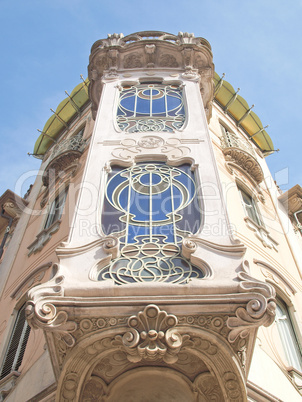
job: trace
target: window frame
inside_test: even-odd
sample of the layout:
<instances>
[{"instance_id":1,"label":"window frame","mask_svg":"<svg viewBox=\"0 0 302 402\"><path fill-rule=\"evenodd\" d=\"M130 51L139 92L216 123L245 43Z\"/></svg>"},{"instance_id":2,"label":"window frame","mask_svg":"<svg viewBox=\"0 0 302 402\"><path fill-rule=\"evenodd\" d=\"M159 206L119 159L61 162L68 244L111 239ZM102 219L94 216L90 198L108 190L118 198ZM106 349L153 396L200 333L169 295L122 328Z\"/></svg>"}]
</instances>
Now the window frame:
<instances>
[{"instance_id":1,"label":"window frame","mask_svg":"<svg viewBox=\"0 0 302 402\"><path fill-rule=\"evenodd\" d=\"M68 193L69 186L66 186L63 190L59 191L52 201L49 204L47 211L47 216L44 222L43 226L43 230L47 230L56 222L61 219L62 216L64 211L65 206ZM55 205L58 204L57 206Z\"/></svg>"},{"instance_id":2,"label":"window frame","mask_svg":"<svg viewBox=\"0 0 302 402\"><path fill-rule=\"evenodd\" d=\"M133 283L161 282L179 284L186 284L191 277L202 279L211 272L203 266L195 265L187 258L181 255L182 243L181 237L185 238L199 231L203 224L203 202L198 190L199 176L196 171L196 165L189 161L171 165L165 160L138 160L134 165L124 166L118 163L111 164L111 169L107 173L106 183L103 196L101 222L103 235L119 238L120 255L109 263L100 264L93 269L92 277L98 281L110 279L118 285ZM109 225L105 218L107 213L112 217L117 213L116 219L125 225L119 227L113 222L114 231L111 230ZM194 207L199 223L196 228L196 219L187 224L187 219L192 215L187 210ZM163 180L152 184L153 176L150 183L145 181L147 174L157 176L163 176ZM144 200L149 197L153 200L147 203L149 209L140 208L139 199L142 194ZM157 209L152 209L156 202L166 206L162 211L164 216L158 216ZM174 199L170 194L176 190L178 191L176 198L180 201L178 206L171 201L171 205L166 205L167 201ZM116 178L124 178L115 187L113 183ZM124 201L120 202L120 196L125 190ZM177 268L179 264L183 267L182 272ZM150 274L146 274L145 265ZM189 224L194 231L190 232ZM152 219L155 215L160 219ZM138 218L132 222L132 217ZM113 186L114 191L108 189ZM180 181L176 184L177 180L178 176ZM150 191L145 191L148 186ZM136 209L131 209L134 204ZM146 230L141 232L141 228Z\"/></svg>"},{"instance_id":3,"label":"window frame","mask_svg":"<svg viewBox=\"0 0 302 402\"><path fill-rule=\"evenodd\" d=\"M25 310L26 304L23 304L16 312L16 314L12 328L11 328L9 340L5 348L5 353L4 353L0 367L0 381L6 377L13 372L17 372L22 363L27 344L30 334L31 329L26 319ZM19 330L19 334L17 333L19 322L22 320L24 320L21 330ZM13 351L15 342L18 342L18 346Z\"/></svg>"},{"instance_id":4,"label":"window frame","mask_svg":"<svg viewBox=\"0 0 302 402\"><path fill-rule=\"evenodd\" d=\"M247 217L255 224L260 227L264 227L264 225L263 220L258 207L257 202L254 195L249 191L247 191L245 187L242 186L237 184L237 186L240 198L241 204L245 213L246 217ZM248 204L244 201L243 195L247 196L251 202Z\"/></svg>"},{"instance_id":5,"label":"window frame","mask_svg":"<svg viewBox=\"0 0 302 402\"><path fill-rule=\"evenodd\" d=\"M219 123L222 134L222 139L227 147L232 147L232 139L230 139L230 135L233 136L231 135L235 136L234 132L227 126L219 120Z\"/></svg>"},{"instance_id":6,"label":"window frame","mask_svg":"<svg viewBox=\"0 0 302 402\"><path fill-rule=\"evenodd\" d=\"M144 79L134 82L121 82L118 87L119 91L117 95L117 100L114 119L116 127L118 131L128 133L130 134L144 132L161 132L172 133L178 131L182 131L187 121L187 110L184 91L183 82L178 80L176 81L167 82L162 79L142 80ZM148 86L160 86L164 88L165 110L159 113L151 114L142 111L138 113L137 108L138 102L138 94L143 91L142 86L145 86L148 91ZM123 91L133 91L133 95L125 98L134 98L133 113L128 115L122 115L126 111L125 106L121 105L122 95ZM180 105L176 106L170 110L168 107L168 103L167 99L170 95L167 92L167 88L171 88L172 91L176 89L179 93ZM151 95L151 104L149 101L149 111L154 109L150 106L153 101ZM174 116L172 112L174 109L178 109Z\"/></svg>"},{"instance_id":7,"label":"window frame","mask_svg":"<svg viewBox=\"0 0 302 402\"><path fill-rule=\"evenodd\" d=\"M276 315L275 322L285 357L290 368L292 367L302 373L302 353L301 344L299 341L291 313L290 313L288 304L284 300L277 296L276 301ZM277 317L280 310L284 317ZM283 322L286 325L282 325Z\"/></svg>"}]
</instances>

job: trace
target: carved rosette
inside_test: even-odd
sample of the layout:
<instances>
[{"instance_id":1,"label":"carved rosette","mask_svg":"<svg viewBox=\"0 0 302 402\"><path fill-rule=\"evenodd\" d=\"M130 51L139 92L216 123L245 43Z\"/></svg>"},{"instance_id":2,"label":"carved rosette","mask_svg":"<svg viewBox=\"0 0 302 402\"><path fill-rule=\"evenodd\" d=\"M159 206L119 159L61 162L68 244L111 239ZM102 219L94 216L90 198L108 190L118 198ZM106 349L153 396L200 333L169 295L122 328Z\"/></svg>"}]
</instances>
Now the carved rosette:
<instances>
[{"instance_id":1,"label":"carved rosette","mask_svg":"<svg viewBox=\"0 0 302 402\"><path fill-rule=\"evenodd\" d=\"M177 321L176 316L167 314L167 312L161 310L155 305L149 305L135 316L129 317L128 324L131 329L122 336L124 337L117 336L116 339L121 341L127 355L128 360L135 363L144 359L152 361L161 360L169 364L175 363L178 359L177 355L182 345L183 338L176 329Z\"/></svg>"},{"instance_id":2,"label":"carved rosette","mask_svg":"<svg viewBox=\"0 0 302 402\"><path fill-rule=\"evenodd\" d=\"M213 79L214 71L213 58L210 45L204 38L195 38L193 34L184 33L180 32L177 36L163 32L153 31L146 31L129 35L125 37L121 34L108 35L107 39L99 40L92 46L88 70L88 74L90 82L89 91L90 98L92 101L92 109L93 117L95 119L102 90L102 78L109 80L118 78L117 72L130 69L151 69L155 68L172 69L185 74L186 79L195 79L199 80L201 93L208 120L211 116L211 104L214 94Z\"/></svg>"}]
</instances>

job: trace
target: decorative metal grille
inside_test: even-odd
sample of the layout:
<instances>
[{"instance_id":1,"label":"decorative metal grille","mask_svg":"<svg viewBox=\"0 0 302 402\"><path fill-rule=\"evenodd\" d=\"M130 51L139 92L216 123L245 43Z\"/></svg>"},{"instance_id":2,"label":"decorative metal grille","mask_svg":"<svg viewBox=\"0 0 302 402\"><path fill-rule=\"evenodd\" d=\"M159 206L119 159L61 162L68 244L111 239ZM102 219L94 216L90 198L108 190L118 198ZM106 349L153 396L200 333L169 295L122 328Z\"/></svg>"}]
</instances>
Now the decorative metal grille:
<instances>
[{"instance_id":1,"label":"decorative metal grille","mask_svg":"<svg viewBox=\"0 0 302 402\"><path fill-rule=\"evenodd\" d=\"M177 85L167 85L152 83L147 84L142 84L135 86L124 86L120 94L117 115L117 124L121 130L132 133L137 132L161 131L166 132L170 132L181 129L185 121L185 113L183 101L182 90Z\"/></svg>"},{"instance_id":2,"label":"decorative metal grille","mask_svg":"<svg viewBox=\"0 0 302 402\"><path fill-rule=\"evenodd\" d=\"M69 138L60 142L54 146L53 151L51 155L51 159L53 159L59 155L67 151L76 151L83 152L83 151L85 147L85 142L83 139L84 128L81 131L72 137Z\"/></svg>"},{"instance_id":3,"label":"decorative metal grille","mask_svg":"<svg viewBox=\"0 0 302 402\"><path fill-rule=\"evenodd\" d=\"M106 234L113 234L119 237L121 245L121 257L102 269L99 274L99 280L112 279L118 284L138 282L160 282L187 283L188 279L193 277L202 278L203 273L180 255L180 246L183 239L200 228L201 220L200 207L196 197L196 188L193 174L187 164L180 167L171 167L161 163L139 164L125 169L115 168L108 180L102 220L103 224L103 229Z\"/></svg>"},{"instance_id":4,"label":"decorative metal grille","mask_svg":"<svg viewBox=\"0 0 302 402\"><path fill-rule=\"evenodd\" d=\"M254 156L255 156L255 152L250 142L242 136L240 136L230 131L226 128L224 126L220 125L223 134L221 140L223 149L224 148L231 148L233 147L241 149L249 153Z\"/></svg>"}]
</instances>

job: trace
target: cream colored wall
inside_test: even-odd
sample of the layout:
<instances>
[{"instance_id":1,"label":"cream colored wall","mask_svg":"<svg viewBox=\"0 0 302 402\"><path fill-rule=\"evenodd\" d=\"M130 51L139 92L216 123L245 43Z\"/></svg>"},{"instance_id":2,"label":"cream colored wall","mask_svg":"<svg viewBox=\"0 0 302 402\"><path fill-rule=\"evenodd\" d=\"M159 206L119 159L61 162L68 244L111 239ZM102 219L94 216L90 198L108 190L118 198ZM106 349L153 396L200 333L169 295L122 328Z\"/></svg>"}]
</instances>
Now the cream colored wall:
<instances>
[{"instance_id":1,"label":"cream colored wall","mask_svg":"<svg viewBox=\"0 0 302 402\"><path fill-rule=\"evenodd\" d=\"M3 289L0 301L1 306L0 319L0 363L2 363L7 348L18 310L26 300L26 293L29 287L48 280L52 274L52 266L49 267L43 278L40 272L33 275L39 267L50 262L53 264L59 261L55 251L59 244L67 239L81 182L82 175L89 146L87 146L79 161L79 166L74 177L70 181L69 188L59 230L54 234L41 250L28 256L28 247L43 228L48 210L48 202L42 209L40 204L45 190L42 184L41 175L37 177L29 198L29 204L23 212L11 242L0 265L0 279ZM36 371L43 370L45 358L41 359L46 347L43 331L39 330L31 330L22 364L19 369L24 375L34 364L38 365ZM70 135L85 123L84 139L89 141L94 123L91 117L90 108L74 123L71 130L64 135L62 139ZM49 160L45 159L40 167L42 174ZM49 200L52 201L53 196L50 192ZM22 401L18 398L13 400ZM41 390L44 386L40 385Z\"/></svg>"},{"instance_id":2,"label":"cream colored wall","mask_svg":"<svg viewBox=\"0 0 302 402\"><path fill-rule=\"evenodd\" d=\"M231 224L233 228L235 237L239 239L247 246L246 259L249 263L251 275L272 285L281 299L287 304L297 337L302 345L302 298L301 265L300 261L302 253L299 244L300 240L294 232L289 219L277 198L280 195L264 159L257 155L257 159L264 173L264 180L258 185L264 197L264 202L258 201L257 205L263 220L264 224L270 235L278 244L275 249L265 246L244 221L245 215L237 187L236 182L245 183L256 197L257 193L247 175L237 174L234 169L233 175L226 167L226 161L221 149L221 130L218 122L221 121L235 133L242 135L231 119L223 113L219 106L215 105L212 119L210 123L210 129L220 176ZM252 363L249 380L281 399L289 402L302 399L293 383L288 370L288 364L281 342L276 324L274 322L269 328L260 327L258 334L258 339Z\"/></svg>"}]
</instances>

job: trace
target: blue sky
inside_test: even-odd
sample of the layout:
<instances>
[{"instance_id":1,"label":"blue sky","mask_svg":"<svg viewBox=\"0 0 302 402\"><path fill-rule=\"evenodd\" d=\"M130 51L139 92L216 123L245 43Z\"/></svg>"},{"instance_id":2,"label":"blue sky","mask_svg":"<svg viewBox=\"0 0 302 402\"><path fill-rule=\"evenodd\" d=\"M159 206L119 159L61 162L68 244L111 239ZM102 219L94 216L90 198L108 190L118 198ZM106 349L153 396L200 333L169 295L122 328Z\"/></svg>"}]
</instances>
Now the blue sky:
<instances>
[{"instance_id":1,"label":"blue sky","mask_svg":"<svg viewBox=\"0 0 302 402\"><path fill-rule=\"evenodd\" d=\"M225 78L236 89L241 88L240 95L244 97L249 105L255 104L254 110L264 125L269 124L268 132L280 152L268 157L267 161L273 175L284 190L298 183L302 186L302 174L300 166L302 143L300 131L302 126L301 101L302 76L301 71L302 59L301 44L302 30L301 25L302 1L258 0L249 1L235 0L221 0L161 1L145 2L139 1L53 0L49 2L38 0L0 0L1 54L0 70L1 74L1 143L0 152L1 162L0 195L8 188L23 196L41 162L26 153L31 152L39 134L36 129L42 130L46 121L51 115L50 107L54 109L65 96L64 90L70 92L80 81L80 73L87 77L87 68L91 45L97 40L106 37L108 33L121 32L125 35L142 30L160 30L176 34L180 31L191 32L208 40L213 48L215 68L218 74L227 73Z\"/></svg>"}]
</instances>

